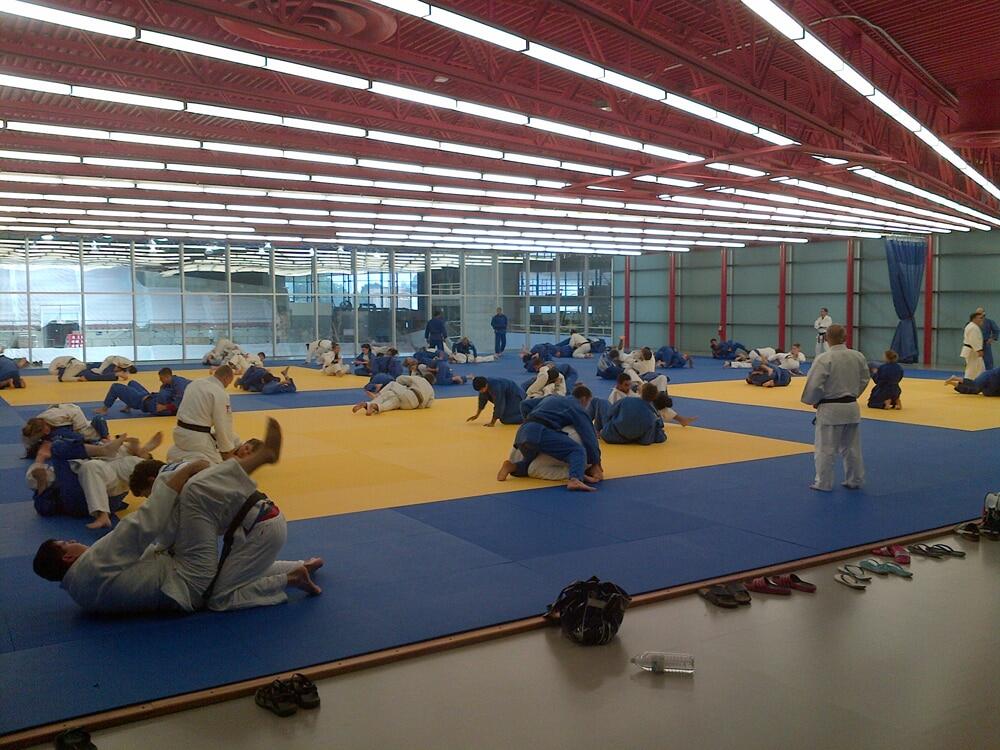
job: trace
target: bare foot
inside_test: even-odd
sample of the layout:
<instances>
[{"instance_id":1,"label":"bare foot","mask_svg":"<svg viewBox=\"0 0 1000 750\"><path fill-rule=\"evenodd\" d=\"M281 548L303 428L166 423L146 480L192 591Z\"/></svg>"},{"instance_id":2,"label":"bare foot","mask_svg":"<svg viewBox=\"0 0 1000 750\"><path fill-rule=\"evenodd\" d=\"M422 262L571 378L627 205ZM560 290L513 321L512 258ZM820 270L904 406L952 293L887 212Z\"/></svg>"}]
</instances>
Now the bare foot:
<instances>
[{"instance_id":1,"label":"bare foot","mask_svg":"<svg viewBox=\"0 0 1000 750\"><path fill-rule=\"evenodd\" d=\"M571 491L581 491L592 492L596 491L596 488L592 487L577 479L571 478L567 483L567 489Z\"/></svg>"},{"instance_id":2,"label":"bare foot","mask_svg":"<svg viewBox=\"0 0 1000 750\"><path fill-rule=\"evenodd\" d=\"M128 438L127 434L121 434L115 438L99 446L98 455L106 457L114 457Z\"/></svg>"},{"instance_id":3,"label":"bare foot","mask_svg":"<svg viewBox=\"0 0 1000 750\"><path fill-rule=\"evenodd\" d=\"M684 417L678 416L674 418L681 426L686 427L696 421L699 417Z\"/></svg>"},{"instance_id":4,"label":"bare foot","mask_svg":"<svg viewBox=\"0 0 1000 750\"><path fill-rule=\"evenodd\" d=\"M163 433L158 430L140 449L141 455L147 455L160 446L163 440Z\"/></svg>"},{"instance_id":5,"label":"bare foot","mask_svg":"<svg viewBox=\"0 0 1000 750\"><path fill-rule=\"evenodd\" d=\"M352 409L352 413L355 413L361 410L366 408L366 404L364 402L360 402L362 403L355 404L353 408Z\"/></svg>"},{"instance_id":6,"label":"bare foot","mask_svg":"<svg viewBox=\"0 0 1000 750\"><path fill-rule=\"evenodd\" d=\"M266 462L275 463L279 460L282 446L282 432L279 424L274 418L268 418L265 433L263 440L263 446L259 449L271 453Z\"/></svg>"},{"instance_id":7,"label":"bare foot","mask_svg":"<svg viewBox=\"0 0 1000 750\"><path fill-rule=\"evenodd\" d=\"M313 573L324 565L324 560L321 558L316 557L308 559L304 563L304 567L311 573Z\"/></svg>"},{"instance_id":8,"label":"bare foot","mask_svg":"<svg viewBox=\"0 0 1000 750\"><path fill-rule=\"evenodd\" d=\"M30 469L30 475L34 481L36 486L36 492L40 493L45 491L49 485L47 468L43 465L37 465Z\"/></svg>"},{"instance_id":9,"label":"bare foot","mask_svg":"<svg viewBox=\"0 0 1000 750\"><path fill-rule=\"evenodd\" d=\"M86 525L87 528L92 529L110 528L112 525L109 513L99 511L94 514L94 520L90 523Z\"/></svg>"},{"instance_id":10,"label":"bare foot","mask_svg":"<svg viewBox=\"0 0 1000 750\"><path fill-rule=\"evenodd\" d=\"M304 564L294 569L287 574L287 585L301 590L311 595L318 595L322 593L321 588L314 583L310 576L310 572Z\"/></svg>"},{"instance_id":11,"label":"bare foot","mask_svg":"<svg viewBox=\"0 0 1000 750\"><path fill-rule=\"evenodd\" d=\"M97 415L106 415L108 412L108 408L103 406L95 409L94 412Z\"/></svg>"},{"instance_id":12,"label":"bare foot","mask_svg":"<svg viewBox=\"0 0 1000 750\"><path fill-rule=\"evenodd\" d=\"M498 481L505 481L515 469L516 465L510 460L505 460L501 466L500 470L498 471L497 478Z\"/></svg>"},{"instance_id":13,"label":"bare foot","mask_svg":"<svg viewBox=\"0 0 1000 750\"><path fill-rule=\"evenodd\" d=\"M379 405L373 402L369 402L366 406L366 416L379 415L380 411Z\"/></svg>"},{"instance_id":14,"label":"bare foot","mask_svg":"<svg viewBox=\"0 0 1000 750\"><path fill-rule=\"evenodd\" d=\"M286 366L281 372L283 378L287 379L290 368L290 366Z\"/></svg>"},{"instance_id":15,"label":"bare foot","mask_svg":"<svg viewBox=\"0 0 1000 750\"><path fill-rule=\"evenodd\" d=\"M893 405L889 402L885 402L884 406L883 404L883 409L885 410L889 410L893 409Z\"/></svg>"}]
</instances>

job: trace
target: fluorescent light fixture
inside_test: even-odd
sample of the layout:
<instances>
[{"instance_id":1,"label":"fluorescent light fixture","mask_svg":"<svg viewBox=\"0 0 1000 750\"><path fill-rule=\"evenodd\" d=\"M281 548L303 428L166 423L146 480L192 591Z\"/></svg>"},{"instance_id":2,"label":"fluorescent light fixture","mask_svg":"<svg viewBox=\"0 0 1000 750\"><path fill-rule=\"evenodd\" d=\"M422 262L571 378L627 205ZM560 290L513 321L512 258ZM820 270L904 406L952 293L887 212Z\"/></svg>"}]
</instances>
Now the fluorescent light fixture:
<instances>
[{"instance_id":1,"label":"fluorescent light fixture","mask_svg":"<svg viewBox=\"0 0 1000 750\"><path fill-rule=\"evenodd\" d=\"M370 85L370 80L363 78L288 61L271 58L266 58L265 68L273 71L347 87L359 89L367 89Z\"/></svg>"},{"instance_id":2,"label":"fluorescent light fixture","mask_svg":"<svg viewBox=\"0 0 1000 750\"><path fill-rule=\"evenodd\" d=\"M659 101L665 98L666 93L663 89L629 77L610 70L605 70L603 78L604 82L612 86L652 99Z\"/></svg>"},{"instance_id":3,"label":"fluorescent light fixture","mask_svg":"<svg viewBox=\"0 0 1000 750\"><path fill-rule=\"evenodd\" d=\"M714 119L717 111L713 108L687 98L671 93L667 93L666 98L663 100L666 105L706 119Z\"/></svg>"},{"instance_id":4,"label":"fluorescent light fixture","mask_svg":"<svg viewBox=\"0 0 1000 750\"><path fill-rule=\"evenodd\" d=\"M876 90L873 94L867 97L873 104L913 133L922 129L921 124L907 112L900 107L883 93Z\"/></svg>"},{"instance_id":5,"label":"fluorescent light fixture","mask_svg":"<svg viewBox=\"0 0 1000 750\"><path fill-rule=\"evenodd\" d=\"M383 95L407 101L442 108L455 110L457 107L456 99L419 90L384 82L374 81L369 89L373 93Z\"/></svg>"},{"instance_id":6,"label":"fluorescent light fixture","mask_svg":"<svg viewBox=\"0 0 1000 750\"><path fill-rule=\"evenodd\" d=\"M182 52L187 52L238 64L256 67L265 67L266 60L264 56L244 52L234 49L206 43L190 39L148 30L140 30L137 41Z\"/></svg>"},{"instance_id":7,"label":"fluorescent light fixture","mask_svg":"<svg viewBox=\"0 0 1000 750\"><path fill-rule=\"evenodd\" d=\"M263 124L278 125L284 124L282 117L275 115L217 106L197 103L188 103L186 109L189 113L247 121Z\"/></svg>"},{"instance_id":8,"label":"fluorescent light fixture","mask_svg":"<svg viewBox=\"0 0 1000 750\"><path fill-rule=\"evenodd\" d=\"M432 167L423 167L422 171L427 174L445 177L451 177L461 179L483 179L483 175L478 172L446 168Z\"/></svg>"},{"instance_id":9,"label":"fluorescent light fixture","mask_svg":"<svg viewBox=\"0 0 1000 750\"><path fill-rule=\"evenodd\" d=\"M137 106L180 111L186 107L182 101L157 97L132 94L125 92L92 88L80 86L72 86L71 95L78 97L92 99L100 101L128 104Z\"/></svg>"},{"instance_id":10,"label":"fluorescent light fixture","mask_svg":"<svg viewBox=\"0 0 1000 750\"><path fill-rule=\"evenodd\" d=\"M605 73L605 69L592 63L554 49L534 42L529 42L528 48L525 52L526 55L583 76L595 79L602 79Z\"/></svg>"},{"instance_id":11,"label":"fluorescent light fixture","mask_svg":"<svg viewBox=\"0 0 1000 750\"><path fill-rule=\"evenodd\" d=\"M771 0L741 0L743 4L784 35L790 39L795 40L802 38L805 32L802 26L792 17Z\"/></svg>"},{"instance_id":12,"label":"fluorescent light fixture","mask_svg":"<svg viewBox=\"0 0 1000 750\"><path fill-rule=\"evenodd\" d=\"M533 116L529 118L528 126L548 132L586 140L590 140L591 133L586 129Z\"/></svg>"},{"instance_id":13,"label":"fluorescent light fixture","mask_svg":"<svg viewBox=\"0 0 1000 750\"><path fill-rule=\"evenodd\" d=\"M242 169L241 175L249 177L268 179L279 179L293 181L309 181L310 176L305 174L266 170L252 170Z\"/></svg>"},{"instance_id":14,"label":"fluorescent light fixture","mask_svg":"<svg viewBox=\"0 0 1000 750\"><path fill-rule=\"evenodd\" d=\"M125 39L134 39L136 35L136 28L128 25L24 2L20 0L5 0L0 7L0 12L64 26L83 31L89 31Z\"/></svg>"},{"instance_id":15,"label":"fluorescent light fixture","mask_svg":"<svg viewBox=\"0 0 1000 750\"><path fill-rule=\"evenodd\" d=\"M796 39L795 43L808 53L812 57L823 66L836 73L844 68L845 62L816 37L806 31L804 37L800 39Z\"/></svg>"},{"instance_id":16,"label":"fluorescent light fixture","mask_svg":"<svg viewBox=\"0 0 1000 750\"><path fill-rule=\"evenodd\" d=\"M325 163L339 165L353 165L357 163L354 158L328 154L310 152L290 151L287 150L282 152L285 159L299 160L320 163Z\"/></svg>"},{"instance_id":17,"label":"fluorescent light fixture","mask_svg":"<svg viewBox=\"0 0 1000 750\"><path fill-rule=\"evenodd\" d=\"M613 170L592 165L581 164L575 162L563 161L561 165L563 169L591 174L595 174L605 176L613 176Z\"/></svg>"},{"instance_id":18,"label":"fluorescent light fixture","mask_svg":"<svg viewBox=\"0 0 1000 750\"><path fill-rule=\"evenodd\" d=\"M368 168L403 172L414 173L422 173L422 167L417 164L404 163L362 158L358 160L358 166Z\"/></svg>"},{"instance_id":19,"label":"fluorescent light fixture","mask_svg":"<svg viewBox=\"0 0 1000 750\"><path fill-rule=\"evenodd\" d=\"M759 127L755 135L757 138L779 145L785 146L798 144L798 142L781 134L763 128Z\"/></svg>"},{"instance_id":20,"label":"fluorescent light fixture","mask_svg":"<svg viewBox=\"0 0 1000 750\"><path fill-rule=\"evenodd\" d=\"M61 163L81 163L81 158L76 156L33 152L28 152L5 150L0 150L0 158L9 159L16 159L32 161L54 162Z\"/></svg>"},{"instance_id":21,"label":"fluorescent light fixture","mask_svg":"<svg viewBox=\"0 0 1000 750\"><path fill-rule=\"evenodd\" d=\"M693 154L649 144L643 144L643 152L663 158L676 161L691 162L702 161L703 157Z\"/></svg>"},{"instance_id":22,"label":"fluorescent light fixture","mask_svg":"<svg viewBox=\"0 0 1000 750\"><path fill-rule=\"evenodd\" d=\"M98 157L83 157L83 163L91 165L128 168L151 169L160 170L164 168L164 164L159 162L139 160L121 159Z\"/></svg>"},{"instance_id":23,"label":"fluorescent light fixture","mask_svg":"<svg viewBox=\"0 0 1000 750\"><path fill-rule=\"evenodd\" d=\"M508 152L501 154L504 160L533 165L547 167L559 168L561 164L559 160Z\"/></svg>"},{"instance_id":24,"label":"fluorescent light fixture","mask_svg":"<svg viewBox=\"0 0 1000 750\"><path fill-rule=\"evenodd\" d=\"M17 122L7 121L7 129L15 131L37 133L47 135L58 135L72 137L80 137L96 139L108 139L110 134L106 131L58 126L41 123Z\"/></svg>"},{"instance_id":25,"label":"fluorescent light fixture","mask_svg":"<svg viewBox=\"0 0 1000 750\"><path fill-rule=\"evenodd\" d=\"M868 80L849 65L845 64L841 70L834 71L835 75L849 86L854 89L863 96L867 97L872 96L875 92L875 88Z\"/></svg>"},{"instance_id":26,"label":"fluorescent light fixture","mask_svg":"<svg viewBox=\"0 0 1000 750\"><path fill-rule=\"evenodd\" d=\"M335 124L289 117L282 117L279 124L289 127L341 135L355 137L365 137L367 131L362 128ZM188 108L190 111L191 105Z\"/></svg>"},{"instance_id":27,"label":"fluorescent light fixture","mask_svg":"<svg viewBox=\"0 0 1000 750\"><path fill-rule=\"evenodd\" d=\"M214 166L196 165L168 163L166 169L172 171L182 171L208 174L231 175L240 176L240 169Z\"/></svg>"},{"instance_id":28,"label":"fluorescent light fixture","mask_svg":"<svg viewBox=\"0 0 1000 750\"><path fill-rule=\"evenodd\" d=\"M62 179L62 184L81 186L99 187L111 189L117 188L124 189L132 189L136 184L130 181L101 178L73 177L67 177Z\"/></svg>"},{"instance_id":29,"label":"fluorescent light fixture","mask_svg":"<svg viewBox=\"0 0 1000 750\"><path fill-rule=\"evenodd\" d=\"M735 117L720 111L715 111L715 121L727 127L747 134L756 135L759 129L757 125Z\"/></svg>"},{"instance_id":30,"label":"fluorescent light fixture","mask_svg":"<svg viewBox=\"0 0 1000 750\"><path fill-rule=\"evenodd\" d=\"M183 148L201 148L201 143L197 140L128 133L120 132L112 132L109 134L111 140L115 141Z\"/></svg>"},{"instance_id":31,"label":"fluorescent light fixture","mask_svg":"<svg viewBox=\"0 0 1000 750\"><path fill-rule=\"evenodd\" d=\"M446 142L441 142L441 150L451 152L465 154L487 158L496 159L502 158L503 152L497 150Z\"/></svg>"},{"instance_id":32,"label":"fluorescent light fixture","mask_svg":"<svg viewBox=\"0 0 1000 750\"><path fill-rule=\"evenodd\" d=\"M527 125L529 118L523 114L501 109L464 101L457 99L457 110L464 113L472 115L506 122L519 125Z\"/></svg>"},{"instance_id":33,"label":"fluorescent light fixture","mask_svg":"<svg viewBox=\"0 0 1000 750\"><path fill-rule=\"evenodd\" d=\"M594 142L630 150L642 150L643 144L637 141L609 134L602 133L594 131L590 131L588 135L588 140Z\"/></svg>"},{"instance_id":34,"label":"fluorescent light fixture","mask_svg":"<svg viewBox=\"0 0 1000 750\"><path fill-rule=\"evenodd\" d=\"M243 145L218 142L212 142L206 141L203 145L205 149L219 151L241 154L280 158L283 157L284 152L279 149Z\"/></svg>"},{"instance_id":35,"label":"fluorescent light fixture","mask_svg":"<svg viewBox=\"0 0 1000 750\"><path fill-rule=\"evenodd\" d=\"M374 130L369 130L366 136L370 139L422 148L434 149L436 150L440 149L440 143L435 140L406 135Z\"/></svg>"},{"instance_id":36,"label":"fluorescent light fixture","mask_svg":"<svg viewBox=\"0 0 1000 750\"><path fill-rule=\"evenodd\" d=\"M710 163L705 166L713 170L724 171L754 177L758 177L767 176L767 172L745 167L735 165L731 165L723 163Z\"/></svg>"},{"instance_id":37,"label":"fluorescent light fixture","mask_svg":"<svg viewBox=\"0 0 1000 750\"><path fill-rule=\"evenodd\" d=\"M428 4L419 0L369 0L374 4L381 5L403 13L420 17L425 17L429 14L431 9Z\"/></svg>"},{"instance_id":38,"label":"fluorescent light fixture","mask_svg":"<svg viewBox=\"0 0 1000 750\"><path fill-rule=\"evenodd\" d=\"M497 45L516 52L522 52L528 48L528 44L525 39L497 28L438 7L431 6L429 14L425 16L425 20L467 35L477 39Z\"/></svg>"},{"instance_id":39,"label":"fluorescent light fixture","mask_svg":"<svg viewBox=\"0 0 1000 750\"><path fill-rule=\"evenodd\" d=\"M65 84L5 74L0 74L0 86L3 86L28 90L41 93L50 93L62 95L70 95L71 91L71 86Z\"/></svg>"}]
</instances>

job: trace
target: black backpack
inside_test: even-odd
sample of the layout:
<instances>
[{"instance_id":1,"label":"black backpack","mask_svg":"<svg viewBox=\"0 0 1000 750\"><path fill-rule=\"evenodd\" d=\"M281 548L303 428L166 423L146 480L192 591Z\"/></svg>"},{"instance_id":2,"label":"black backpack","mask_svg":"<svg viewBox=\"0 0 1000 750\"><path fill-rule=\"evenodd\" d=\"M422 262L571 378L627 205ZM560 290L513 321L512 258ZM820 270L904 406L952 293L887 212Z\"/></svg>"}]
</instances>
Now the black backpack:
<instances>
[{"instance_id":1,"label":"black backpack","mask_svg":"<svg viewBox=\"0 0 1000 750\"><path fill-rule=\"evenodd\" d=\"M562 631L569 639L580 645L603 645L611 641L619 629L626 609L631 601L630 595L618 586L610 582L601 582L596 576L584 581L577 581L564 588L554 603L549 606L545 616L553 619L558 616Z\"/></svg>"}]
</instances>

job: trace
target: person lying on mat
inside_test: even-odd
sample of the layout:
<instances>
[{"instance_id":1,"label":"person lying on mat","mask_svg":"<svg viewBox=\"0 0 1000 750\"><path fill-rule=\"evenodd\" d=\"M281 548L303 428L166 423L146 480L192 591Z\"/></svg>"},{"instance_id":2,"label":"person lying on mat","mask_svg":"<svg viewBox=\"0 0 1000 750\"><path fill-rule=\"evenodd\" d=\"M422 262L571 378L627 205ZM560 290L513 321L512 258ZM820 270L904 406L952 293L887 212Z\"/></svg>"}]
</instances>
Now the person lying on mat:
<instances>
[{"instance_id":1,"label":"person lying on mat","mask_svg":"<svg viewBox=\"0 0 1000 750\"><path fill-rule=\"evenodd\" d=\"M77 437L87 442L96 443L109 437L109 430L104 416L97 416L88 421L79 405L68 403L60 403L49 407L36 416L28 419L22 429L22 438L26 451L26 458L34 458L40 444L44 441L64 437L70 438Z\"/></svg>"},{"instance_id":2,"label":"person lying on mat","mask_svg":"<svg viewBox=\"0 0 1000 750\"><path fill-rule=\"evenodd\" d=\"M333 349L334 343L329 339L318 339L306 344L306 349L307 353L305 363L310 364L315 361L320 361L322 356Z\"/></svg>"},{"instance_id":3,"label":"person lying on mat","mask_svg":"<svg viewBox=\"0 0 1000 750\"><path fill-rule=\"evenodd\" d=\"M759 386L767 388L780 387L786 387L791 384L792 377L792 373L788 370L775 366L770 365L763 361L759 361L748 375L745 382L750 385Z\"/></svg>"},{"instance_id":4,"label":"person lying on mat","mask_svg":"<svg viewBox=\"0 0 1000 750\"><path fill-rule=\"evenodd\" d=\"M231 354L242 351L238 345L226 338L220 338L213 348L205 354L202 360L202 364L216 367L222 365Z\"/></svg>"},{"instance_id":5,"label":"person lying on mat","mask_svg":"<svg viewBox=\"0 0 1000 750\"><path fill-rule=\"evenodd\" d=\"M596 342L579 333L575 330L571 330L568 338L556 343L554 357L591 358L595 348Z\"/></svg>"},{"instance_id":6,"label":"person lying on mat","mask_svg":"<svg viewBox=\"0 0 1000 750\"><path fill-rule=\"evenodd\" d=\"M642 347L642 348L631 352L622 354L623 371L633 373L633 380L638 381L645 375L655 375L656 362L654 358L654 352L648 347ZM624 348L621 345L623 342L623 338L620 342L619 352L624 352Z\"/></svg>"},{"instance_id":7,"label":"person lying on mat","mask_svg":"<svg viewBox=\"0 0 1000 750\"><path fill-rule=\"evenodd\" d=\"M540 398L550 395L560 395L565 396L567 392L566 380L562 373L552 365L548 365L541 368L537 376L524 388L527 399Z\"/></svg>"},{"instance_id":8,"label":"person lying on mat","mask_svg":"<svg viewBox=\"0 0 1000 750\"><path fill-rule=\"evenodd\" d=\"M0 389L15 388L21 389L27 385L20 375L21 370L28 366L29 362L24 357L12 359L3 354L0 354Z\"/></svg>"},{"instance_id":9,"label":"person lying on mat","mask_svg":"<svg viewBox=\"0 0 1000 750\"><path fill-rule=\"evenodd\" d=\"M1000 397L1000 367L989 370L986 370L973 380L969 380L954 375L945 381L945 385L953 385L956 392L964 394L980 394L990 397Z\"/></svg>"},{"instance_id":10,"label":"person lying on mat","mask_svg":"<svg viewBox=\"0 0 1000 750\"><path fill-rule=\"evenodd\" d=\"M613 405L603 399L592 399L589 404L588 415L592 416L594 427L599 437L611 444L626 444L630 443L649 445L666 441L663 419L652 404L659 392L658 388L653 383L643 383L636 398L621 398Z\"/></svg>"},{"instance_id":11,"label":"person lying on mat","mask_svg":"<svg viewBox=\"0 0 1000 750\"><path fill-rule=\"evenodd\" d=\"M472 422L477 420L488 402L493 404L493 411L491 419L485 426L492 427L499 421L503 424L521 424L522 420L520 409L520 404L526 397L525 391L515 382L505 378L476 376L472 382L472 387L478 394L478 404L476 413L465 421Z\"/></svg>"},{"instance_id":12,"label":"person lying on mat","mask_svg":"<svg viewBox=\"0 0 1000 750\"><path fill-rule=\"evenodd\" d=\"M385 412L399 409L410 410L430 408L434 401L434 392L433 385L436 381L434 376L429 373L425 375L401 375L382 386L370 401L356 403L352 410L353 414L364 409L367 416L376 415Z\"/></svg>"},{"instance_id":13,"label":"person lying on mat","mask_svg":"<svg viewBox=\"0 0 1000 750\"><path fill-rule=\"evenodd\" d=\"M869 363L869 369L875 386L869 395L867 406L871 408L888 410L893 409L901 409L901 390L900 383L904 376L903 368L898 363L898 355L894 350L890 349L884 352L885 360L883 364Z\"/></svg>"},{"instance_id":14,"label":"person lying on mat","mask_svg":"<svg viewBox=\"0 0 1000 750\"><path fill-rule=\"evenodd\" d=\"M218 611L279 604L287 601L286 588L298 588L314 596L322 593L310 575L323 565L323 559L275 561L287 537L287 521L275 504L259 491L251 474L261 466L278 462L281 445L280 427L270 418L263 444L249 455L211 466L204 460L167 467L156 461L144 462L136 468L137 483L146 481L149 488L135 487L149 496L144 505L121 521L114 530L91 546L52 538L42 543L33 561L34 572L45 579L58 582L82 609L97 613L192 612L203 608ZM218 550L218 537L225 536L221 557ZM147 483L150 472L157 478Z\"/></svg>"},{"instance_id":15,"label":"person lying on mat","mask_svg":"<svg viewBox=\"0 0 1000 750\"><path fill-rule=\"evenodd\" d=\"M597 376L603 379L617 381L618 377L625 371L618 349L610 349L601 355L597 364Z\"/></svg>"},{"instance_id":16,"label":"person lying on mat","mask_svg":"<svg viewBox=\"0 0 1000 750\"><path fill-rule=\"evenodd\" d=\"M733 340L718 341L720 340L713 338L710 341L710 348L712 357L716 359L727 360L732 360L736 358L740 352L747 353L748 349L740 343Z\"/></svg>"},{"instance_id":17,"label":"person lying on mat","mask_svg":"<svg viewBox=\"0 0 1000 750\"><path fill-rule=\"evenodd\" d=\"M319 362L322 374L339 377L349 374L351 369L342 359L340 343L332 343L330 349L319 356Z\"/></svg>"},{"instance_id":18,"label":"person lying on mat","mask_svg":"<svg viewBox=\"0 0 1000 750\"><path fill-rule=\"evenodd\" d=\"M42 444L26 477L29 487L32 491L35 509L41 516L62 515L93 518L86 528L94 529L111 528L110 514L125 508L124 498L128 491L128 479L135 465L145 458L162 442L162 433L157 433L142 446L137 439L123 435L110 442L99 445L86 444L81 438L61 438Z\"/></svg>"},{"instance_id":19,"label":"person lying on mat","mask_svg":"<svg viewBox=\"0 0 1000 750\"><path fill-rule=\"evenodd\" d=\"M800 374L801 365L807 361L807 357L801 350L801 345L795 342L787 353L781 352L777 352L769 361L770 363L791 371L796 374Z\"/></svg>"},{"instance_id":20,"label":"person lying on mat","mask_svg":"<svg viewBox=\"0 0 1000 750\"><path fill-rule=\"evenodd\" d=\"M470 341L468 337L463 337L453 346L450 358L451 362L459 364L478 363L492 362L496 359L494 355L489 355L479 356L475 345Z\"/></svg>"},{"instance_id":21,"label":"person lying on mat","mask_svg":"<svg viewBox=\"0 0 1000 750\"><path fill-rule=\"evenodd\" d=\"M680 352L676 349L668 345L659 348L654 354L655 366L667 369L675 368L694 367L693 359L689 354Z\"/></svg>"},{"instance_id":22,"label":"person lying on mat","mask_svg":"<svg viewBox=\"0 0 1000 750\"><path fill-rule=\"evenodd\" d=\"M436 385L461 385L467 383L467 376L459 375L454 373L448 360L439 358L433 360L428 364L421 363L413 358L405 358L404 365L411 375L434 375ZM406 364L412 362L413 366Z\"/></svg>"},{"instance_id":23,"label":"person lying on mat","mask_svg":"<svg viewBox=\"0 0 1000 750\"><path fill-rule=\"evenodd\" d=\"M280 376L275 375L269 371L265 371L265 374L261 380L260 393L269 396L273 395L290 394L297 392L297 387L294 381L288 374L290 368L287 366L280 371Z\"/></svg>"},{"instance_id":24,"label":"person lying on mat","mask_svg":"<svg viewBox=\"0 0 1000 750\"><path fill-rule=\"evenodd\" d=\"M169 367L159 369L158 376L161 386L157 393L150 393L139 381L131 380L127 384L115 383L111 385L101 407L95 408L95 414L105 415L117 400L123 403L122 413L130 413L133 408L154 416L172 416L176 414L189 380L180 376L175 375Z\"/></svg>"},{"instance_id":25,"label":"person lying on mat","mask_svg":"<svg viewBox=\"0 0 1000 750\"><path fill-rule=\"evenodd\" d=\"M369 367L372 375L384 373L396 378L403 374L402 362L398 358L398 351L394 348L389 347L383 354L377 354L372 357Z\"/></svg>"},{"instance_id":26,"label":"person lying on mat","mask_svg":"<svg viewBox=\"0 0 1000 750\"><path fill-rule=\"evenodd\" d=\"M613 405L623 398L630 397L638 397L641 381L634 381L629 373L622 373L619 376L615 386L610 393L607 400L609 404ZM664 375L658 375L647 381L655 386L658 391L667 392L669 382L669 378Z\"/></svg>"},{"instance_id":27,"label":"person lying on mat","mask_svg":"<svg viewBox=\"0 0 1000 750\"><path fill-rule=\"evenodd\" d=\"M587 413L592 397L590 389L581 384L575 387L572 396L552 396L524 402L533 406L518 430L513 445L522 454L518 462L508 459L503 462L497 476L498 481L504 481L511 475L521 477L528 476L528 467L537 456L544 454L569 465L567 489L575 491L595 491L590 485L603 480L600 449L593 423ZM583 443L578 443L561 430L568 427L575 429Z\"/></svg>"},{"instance_id":28,"label":"person lying on mat","mask_svg":"<svg viewBox=\"0 0 1000 750\"><path fill-rule=\"evenodd\" d=\"M96 369L100 364L89 364L72 357L57 357L50 363L49 370L55 374L60 382L65 382L70 380L85 381L105 381L128 380L129 375L137 373L137 368L133 365L125 367L120 367L114 364L110 364L100 370Z\"/></svg>"}]
</instances>

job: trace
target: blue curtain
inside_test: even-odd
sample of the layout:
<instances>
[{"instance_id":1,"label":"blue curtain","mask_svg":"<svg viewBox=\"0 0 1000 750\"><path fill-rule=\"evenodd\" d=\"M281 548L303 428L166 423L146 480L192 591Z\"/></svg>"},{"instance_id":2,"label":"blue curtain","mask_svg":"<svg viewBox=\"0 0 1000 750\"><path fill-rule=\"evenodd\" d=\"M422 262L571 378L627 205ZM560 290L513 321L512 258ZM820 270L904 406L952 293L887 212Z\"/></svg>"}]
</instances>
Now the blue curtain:
<instances>
[{"instance_id":1,"label":"blue curtain","mask_svg":"<svg viewBox=\"0 0 1000 750\"><path fill-rule=\"evenodd\" d=\"M914 316L920 295L925 264L925 241L921 239L894 238L885 240L890 285L893 303L899 322L890 347L897 352L901 363L914 363L918 361L919 351L917 340L917 329Z\"/></svg>"}]
</instances>

